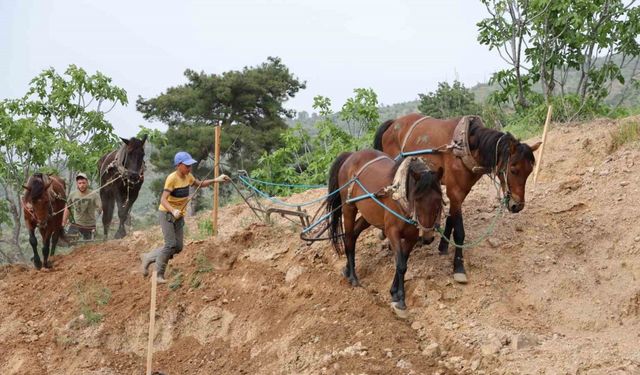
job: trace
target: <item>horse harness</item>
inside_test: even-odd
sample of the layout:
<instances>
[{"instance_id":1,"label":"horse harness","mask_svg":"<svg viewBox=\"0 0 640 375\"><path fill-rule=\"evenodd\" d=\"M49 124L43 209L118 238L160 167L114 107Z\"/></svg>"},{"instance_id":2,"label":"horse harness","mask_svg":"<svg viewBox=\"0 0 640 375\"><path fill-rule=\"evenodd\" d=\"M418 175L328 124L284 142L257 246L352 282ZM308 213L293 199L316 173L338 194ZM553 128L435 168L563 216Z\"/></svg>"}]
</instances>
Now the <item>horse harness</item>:
<instances>
[{"instance_id":1,"label":"horse harness","mask_svg":"<svg viewBox=\"0 0 640 375\"><path fill-rule=\"evenodd\" d=\"M392 199L399 205L404 214L405 218L409 218L413 225L426 232L435 229L425 227L419 222L416 210L416 204L410 205L408 198L408 194L406 190L406 181L409 165L414 161L422 162L429 171L431 171L423 159L417 156L413 156L404 159L396 171L392 184L387 186L372 194L372 197L384 197L390 194ZM355 184L353 184L367 168L378 161L387 159L393 161L389 156L382 155L365 163L355 174L352 178L352 182L347 191L347 197L346 202L350 201ZM391 209L381 204L383 208L392 212ZM354 202L347 204L354 204ZM367 196L362 196L366 198Z\"/></svg>"},{"instance_id":2,"label":"horse harness","mask_svg":"<svg viewBox=\"0 0 640 375\"><path fill-rule=\"evenodd\" d=\"M47 175L42 175L41 179L42 179L44 185L48 187L46 189L46 193L48 196L48 200L47 215L46 220L40 221L35 214L35 211L31 202L27 202L24 200L24 196L21 198L23 206L31 216L36 225L40 229L45 229L49 220L53 217L57 216L64 210L60 210L54 213L53 208L52 201L61 201L66 202L66 198L54 191L51 185L54 181L50 181L49 176Z\"/></svg>"},{"instance_id":3,"label":"horse harness","mask_svg":"<svg viewBox=\"0 0 640 375\"><path fill-rule=\"evenodd\" d=\"M128 204L130 189L135 186L142 183L144 179L144 173L146 165L143 159L142 164L140 171L139 170L140 179L135 182L130 179L127 172L132 172L126 168L127 154L126 149L126 145L122 145L118 150L111 151L108 155L112 155L115 151L116 154L112 161L105 167L105 163L108 157L105 159L100 168L101 171L100 176L102 177L107 174L108 171L115 168L119 175L110 180L106 185L111 183L120 178L127 189L127 197L124 203L125 207Z\"/></svg>"},{"instance_id":4,"label":"horse harness","mask_svg":"<svg viewBox=\"0 0 640 375\"><path fill-rule=\"evenodd\" d=\"M495 167L491 168L480 166L476 159L472 156L469 144L469 127L471 122L475 119L479 119L479 116L464 116L459 122L454 130L452 141L448 147L452 150L453 154L461 160L467 169L476 174L489 174L493 180L500 174L503 176L504 184L501 183L504 194L507 197L511 195L510 188L508 182L508 173L506 173L506 169L509 163L508 159L503 168L499 169L498 156L500 143L507 133L503 134L496 143Z\"/></svg>"}]
</instances>

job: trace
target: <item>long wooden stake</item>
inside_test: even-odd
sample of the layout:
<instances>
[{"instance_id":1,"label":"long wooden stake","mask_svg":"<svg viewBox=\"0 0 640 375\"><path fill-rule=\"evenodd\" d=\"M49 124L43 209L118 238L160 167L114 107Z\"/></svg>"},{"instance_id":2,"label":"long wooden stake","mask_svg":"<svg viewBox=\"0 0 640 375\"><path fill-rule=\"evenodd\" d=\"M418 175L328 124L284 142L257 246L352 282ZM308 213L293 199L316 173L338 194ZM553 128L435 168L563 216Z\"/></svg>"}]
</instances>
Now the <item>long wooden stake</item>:
<instances>
[{"instance_id":1,"label":"long wooden stake","mask_svg":"<svg viewBox=\"0 0 640 375\"><path fill-rule=\"evenodd\" d=\"M153 344L155 333L155 324L156 302L157 280L157 270L154 269L152 273L151 280L151 294L150 313L149 332L148 345L147 364L146 375L151 375L152 373Z\"/></svg>"},{"instance_id":2,"label":"long wooden stake","mask_svg":"<svg viewBox=\"0 0 640 375\"><path fill-rule=\"evenodd\" d=\"M537 180L539 170L542 163L542 158L547 136L548 128L552 114L552 105L549 105L545 123L543 133L542 139L542 143L539 150L537 161L534 173L533 184L535 188Z\"/></svg>"},{"instance_id":3,"label":"long wooden stake","mask_svg":"<svg viewBox=\"0 0 640 375\"><path fill-rule=\"evenodd\" d=\"M221 128L222 122L220 121L219 125L215 127L215 133L214 156L214 178L217 178L219 175L219 168L220 148ZM212 220L213 236L217 235L218 210L219 202L219 183L215 182L213 187L214 193L213 201Z\"/></svg>"}]
</instances>

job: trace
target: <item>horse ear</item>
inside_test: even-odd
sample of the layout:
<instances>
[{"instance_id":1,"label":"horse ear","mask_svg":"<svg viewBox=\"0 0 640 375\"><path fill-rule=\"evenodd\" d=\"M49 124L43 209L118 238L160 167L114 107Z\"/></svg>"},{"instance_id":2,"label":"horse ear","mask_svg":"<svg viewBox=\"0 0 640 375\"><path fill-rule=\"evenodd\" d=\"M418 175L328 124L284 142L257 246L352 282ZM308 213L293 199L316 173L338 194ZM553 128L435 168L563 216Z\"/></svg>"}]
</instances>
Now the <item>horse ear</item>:
<instances>
[{"instance_id":1,"label":"horse ear","mask_svg":"<svg viewBox=\"0 0 640 375\"><path fill-rule=\"evenodd\" d=\"M23 188L28 191L32 191L31 190L28 186L24 185L22 185Z\"/></svg>"},{"instance_id":2,"label":"horse ear","mask_svg":"<svg viewBox=\"0 0 640 375\"><path fill-rule=\"evenodd\" d=\"M129 140L121 137L120 138L124 143L128 145L129 144Z\"/></svg>"},{"instance_id":3,"label":"horse ear","mask_svg":"<svg viewBox=\"0 0 640 375\"><path fill-rule=\"evenodd\" d=\"M542 142L538 142L530 146L531 150L534 151L535 151L541 146Z\"/></svg>"}]
</instances>

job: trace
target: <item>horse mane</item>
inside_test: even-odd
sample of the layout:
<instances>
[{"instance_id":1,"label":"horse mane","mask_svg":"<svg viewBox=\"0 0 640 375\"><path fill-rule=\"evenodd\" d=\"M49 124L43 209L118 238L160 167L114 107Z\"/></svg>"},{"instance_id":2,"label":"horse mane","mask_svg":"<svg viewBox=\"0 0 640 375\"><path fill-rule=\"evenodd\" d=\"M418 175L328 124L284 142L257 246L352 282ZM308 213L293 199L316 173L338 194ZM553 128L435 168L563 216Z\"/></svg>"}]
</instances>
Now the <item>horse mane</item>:
<instances>
[{"instance_id":1,"label":"horse mane","mask_svg":"<svg viewBox=\"0 0 640 375\"><path fill-rule=\"evenodd\" d=\"M389 127L395 120L391 119L386 121L378 127L378 128L375 134L373 148L374 146L374 149L379 151L383 151L382 139L384 134Z\"/></svg>"},{"instance_id":2,"label":"horse mane","mask_svg":"<svg viewBox=\"0 0 640 375\"><path fill-rule=\"evenodd\" d=\"M405 178L405 192L410 192L410 186L413 186L413 194L421 193L429 189L433 189L441 193L441 187L435 172L430 170L424 161L417 158L411 161L407 169L407 174L412 172L417 174L421 177L414 184L410 184L410 178ZM396 174L399 168L405 159L400 157L395 163L388 177L393 181Z\"/></svg>"},{"instance_id":3,"label":"horse mane","mask_svg":"<svg viewBox=\"0 0 640 375\"><path fill-rule=\"evenodd\" d=\"M479 150L479 164L484 167L491 169L497 166L499 162L508 160L510 155L511 145L514 144L516 148L516 152L512 159L514 163L523 158L535 165L535 159L532 149L526 144L522 143L509 132L504 133L497 130L485 127L481 119L476 117L472 119L469 125L469 144L470 150ZM496 151L496 146L500 149Z\"/></svg>"}]
</instances>

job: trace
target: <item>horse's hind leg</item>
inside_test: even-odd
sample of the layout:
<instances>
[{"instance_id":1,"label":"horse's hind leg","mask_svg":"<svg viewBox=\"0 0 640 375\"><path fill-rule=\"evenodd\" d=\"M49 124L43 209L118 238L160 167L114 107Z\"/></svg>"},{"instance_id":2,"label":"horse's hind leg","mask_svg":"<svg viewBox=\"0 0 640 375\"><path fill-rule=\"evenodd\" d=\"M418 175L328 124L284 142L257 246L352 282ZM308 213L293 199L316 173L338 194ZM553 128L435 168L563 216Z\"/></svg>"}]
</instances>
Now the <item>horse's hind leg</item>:
<instances>
[{"instance_id":1,"label":"horse's hind leg","mask_svg":"<svg viewBox=\"0 0 640 375\"><path fill-rule=\"evenodd\" d=\"M356 274L356 242L360 234L364 230L369 227L369 223L361 217L354 222L356 214L359 212L354 209L345 208L343 212L344 216L344 231L345 235L344 240L344 251L347 258L347 262L342 273L349 281L354 286L359 286L358 276Z\"/></svg>"},{"instance_id":2,"label":"horse's hind leg","mask_svg":"<svg viewBox=\"0 0 640 375\"><path fill-rule=\"evenodd\" d=\"M37 239L35 235L35 229L31 229L30 231L29 229L29 242L33 250L33 255L34 253L33 259L34 265L37 269L41 269L42 267L41 259L40 258L37 249Z\"/></svg>"},{"instance_id":3,"label":"horse's hind leg","mask_svg":"<svg viewBox=\"0 0 640 375\"><path fill-rule=\"evenodd\" d=\"M50 256L54 256L55 254L56 247L59 239L60 233L61 232L57 230L52 234L51 243Z\"/></svg>"}]
</instances>

